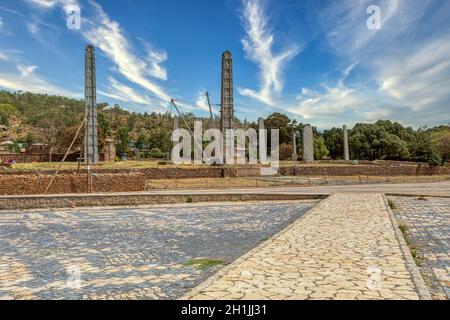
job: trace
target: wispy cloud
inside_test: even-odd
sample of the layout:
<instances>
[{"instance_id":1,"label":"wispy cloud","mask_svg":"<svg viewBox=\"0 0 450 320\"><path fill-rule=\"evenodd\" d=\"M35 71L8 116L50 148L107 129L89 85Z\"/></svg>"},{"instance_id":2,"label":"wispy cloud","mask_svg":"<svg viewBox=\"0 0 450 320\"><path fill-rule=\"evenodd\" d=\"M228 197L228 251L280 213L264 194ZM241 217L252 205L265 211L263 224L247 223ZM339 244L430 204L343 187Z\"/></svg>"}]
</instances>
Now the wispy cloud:
<instances>
[{"instance_id":1,"label":"wispy cloud","mask_svg":"<svg viewBox=\"0 0 450 320\"><path fill-rule=\"evenodd\" d=\"M149 75L155 78L162 80L167 80L168 76L167 75L167 69L161 65L168 59L168 55L166 51L162 50L158 51L151 45L146 41L141 38L138 38L141 42L146 50L147 54L146 61L148 65L147 70L148 68Z\"/></svg>"},{"instance_id":2,"label":"wispy cloud","mask_svg":"<svg viewBox=\"0 0 450 320\"><path fill-rule=\"evenodd\" d=\"M277 53L274 53L274 44L275 36L268 24L268 18L264 11L263 5L260 0L243 0L243 12L241 16L246 33L246 37L242 41L243 47L249 59L257 64L260 72L260 78L261 86L259 91L246 88L238 88L238 92L242 95L256 99L270 106L274 106L275 102L275 95L280 93L283 88L282 72L288 62L299 53L299 48L295 45L291 45Z\"/></svg>"},{"instance_id":3,"label":"wispy cloud","mask_svg":"<svg viewBox=\"0 0 450 320\"><path fill-rule=\"evenodd\" d=\"M119 82L115 78L111 77L109 78L110 88L106 91L98 90L98 93L105 96L125 102L131 102L142 105L148 105L152 104L152 100L148 97L139 93L135 90Z\"/></svg>"},{"instance_id":4,"label":"wispy cloud","mask_svg":"<svg viewBox=\"0 0 450 320\"><path fill-rule=\"evenodd\" d=\"M401 56L395 56L386 58L380 66L377 72L377 78L380 83L381 90L389 95L402 104L414 111L418 112L429 107L438 107L444 104L448 109L448 103L450 99L450 36L446 38L435 39L433 42L423 45L423 47L409 55Z\"/></svg>"},{"instance_id":5,"label":"wispy cloud","mask_svg":"<svg viewBox=\"0 0 450 320\"><path fill-rule=\"evenodd\" d=\"M349 67L342 71L342 77L320 89L307 89L299 96L297 105L290 108L290 111L314 122L337 121L370 121L387 117L410 124L421 125L432 122L449 121L448 108L450 101L450 38L444 30L450 27L448 16L450 1L418 1L413 4L406 0L375 1L381 8L382 25L380 30L369 30L366 26L367 15L366 9L373 1L358 1L343 0L332 4L322 11L319 18L329 47L332 52L348 63ZM348 81L348 76L357 67L363 75L364 84L359 77L357 81Z\"/></svg>"},{"instance_id":6,"label":"wispy cloud","mask_svg":"<svg viewBox=\"0 0 450 320\"><path fill-rule=\"evenodd\" d=\"M158 51L147 45L147 57L141 58L134 53L132 47L119 23L109 17L99 4L92 0L89 0L89 11L85 8L82 15L81 35L88 41L98 48L115 64L116 70L118 72L129 81L149 91L160 99L168 101L170 97L162 87L150 78L163 80L167 80L167 70L160 65L168 59L166 51ZM81 6L77 0L26 0L35 5L45 9L53 8L60 5L66 13L69 11L72 6ZM87 15L87 12L93 12L93 15ZM145 100L137 99L142 102Z\"/></svg>"},{"instance_id":7,"label":"wispy cloud","mask_svg":"<svg viewBox=\"0 0 450 320\"><path fill-rule=\"evenodd\" d=\"M31 4L43 9L49 9L53 8L57 6L62 6L63 8L66 12L74 6L80 6L79 2L76 0L24 0Z\"/></svg>"},{"instance_id":8,"label":"wispy cloud","mask_svg":"<svg viewBox=\"0 0 450 320\"><path fill-rule=\"evenodd\" d=\"M57 5L60 1L61 0L25 0L28 2L37 6L45 8L52 8Z\"/></svg>"},{"instance_id":9,"label":"wispy cloud","mask_svg":"<svg viewBox=\"0 0 450 320\"><path fill-rule=\"evenodd\" d=\"M340 82L337 86L329 87L323 84L321 89L314 90L303 88L301 93L297 96L298 102L294 107L290 107L287 111L300 116L307 120L314 120L314 124L325 127L337 120L335 119L338 114L342 120L349 112L354 114L361 119L367 121L379 120L377 117L388 117L391 113L386 104L384 108L379 107L386 103L380 96L376 96L372 91L361 88L351 88Z\"/></svg>"},{"instance_id":10,"label":"wispy cloud","mask_svg":"<svg viewBox=\"0 0 450 320\"><path fill-rule=\"evenodd\" d=\"M21 91L26 91L38 93L45 93L49 94L62 95L71 97L80 98L82 94L69 91L52 84L45 79L41 76L36 73L37 66L32 65L18 64L16 67L17 73L0 74L0 87L2 87L10 90Z\"/></svg>"},{"instance_id":11,"label":"wispy cloud","mask_svg":"<svg viewBox=\"0 0 450 320\"><path fill-rule=\"evenodd\" d=\"M204 95L204 91L199 93L199 96L195 104L196 106L204 111L209 112L209 108L206 96Z\"/></svg>"},{"instance_id":12,"label":"wispy cloud","mask_svg":"<svg viewBox=\"0 0 450 320\"><path fill-rule=\"evenodd\" d=\"M4 61L8 61L9 60L9 56L5 53L4 52L0 52L0 60Z\"/></svg>"},{"instance_id":13,"label":"wispy cloud","mask_svg":"<svg viewBox=\"0 0 450 320\"><path fill-rule=\"evenodd\" d=\"M109 18L109 17L96 2L90 2L95 9L96 15L93 21L89 21L82 30L82 33L85 38L96 46L112 60L121 74L130 81L148 90L154 94L159 98L165 100L170 100L170 98L163 88L151 80L146 74L146 70L151 69L147 61L138 57L132 53L131 47L122 30L119 23Z\"/></svg>"}]
</instances>

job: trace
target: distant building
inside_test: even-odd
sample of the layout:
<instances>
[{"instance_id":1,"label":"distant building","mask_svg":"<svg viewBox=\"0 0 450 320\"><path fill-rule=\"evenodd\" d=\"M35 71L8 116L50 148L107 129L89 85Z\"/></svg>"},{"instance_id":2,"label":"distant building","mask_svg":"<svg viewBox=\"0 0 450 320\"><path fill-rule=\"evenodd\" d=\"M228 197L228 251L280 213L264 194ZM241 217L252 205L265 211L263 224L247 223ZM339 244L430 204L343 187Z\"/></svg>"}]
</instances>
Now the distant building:
<instances>
[{"instance_id":1,"label":"distant building","mask_svg":"<svg viewBox=\"0 0 450 320\"><path fill-rule=\"evenodd\" d=\"M35 143L33 144L32 144L26 149L26 153L29 154L48 154L50 150L49 146L47 144L39 143Z\"/></svg>"},{"instance_id":2,"label":"distant building","mask_svg":"<svg viewBox=\"0 0 450 320\"><path fill-rule=\"evenodd\" d=\"M107 162L114 162L115 160L116 154L116 150L115 141L112 139L106 139L105 143L104 154L104 161Z\"/></svg>"},{"instance_id":3,"label":"distant building","mask_svg":"<svg viewBox=\"0 0 450 320\"><path fill-rule=\"evenodd\" d=\"M2 154L10 153L9 149L8 151L8 146L11 145L15 144L14 143L13 141L4 141L0 142L0 154L4 153Z\"/></svg>"}]
</instances>

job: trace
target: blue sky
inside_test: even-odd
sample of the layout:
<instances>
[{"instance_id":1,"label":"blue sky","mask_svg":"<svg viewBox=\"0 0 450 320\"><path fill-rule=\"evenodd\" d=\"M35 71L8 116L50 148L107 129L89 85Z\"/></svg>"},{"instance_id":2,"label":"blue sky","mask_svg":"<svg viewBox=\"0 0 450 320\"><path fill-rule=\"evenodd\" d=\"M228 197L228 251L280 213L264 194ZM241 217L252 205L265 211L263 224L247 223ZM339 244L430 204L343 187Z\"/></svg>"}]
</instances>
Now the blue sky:
<instances>
[{"instance_id":1,"label":"blue sky","mask_svg":"<svg viewBox=\"0 0 450 320\"><path fill-rule=\"evenodd\" d=\"M236 116L252 120L276 111L283 112L299 121L310 123L322 129L389 118L414 127L450 124L450 0L341 0L337 1L311 0L136 0L124 1L78 0L1 0L0 8L0 88L65 95L83 98L84 46L91 42L97 49L98 102L117 103L133 112L170 111L168 100L180 98L181 110L207 116L204 93L207 89L216 105L220 99L220 61L223 50L231 50L234 60ZM75 6L81 9L81 24L78 30L68 28L65 20ZM366 12L370 4L380 7L380 29L368 29L367 22L374 14Z\"/></svg>"}]
</instances>

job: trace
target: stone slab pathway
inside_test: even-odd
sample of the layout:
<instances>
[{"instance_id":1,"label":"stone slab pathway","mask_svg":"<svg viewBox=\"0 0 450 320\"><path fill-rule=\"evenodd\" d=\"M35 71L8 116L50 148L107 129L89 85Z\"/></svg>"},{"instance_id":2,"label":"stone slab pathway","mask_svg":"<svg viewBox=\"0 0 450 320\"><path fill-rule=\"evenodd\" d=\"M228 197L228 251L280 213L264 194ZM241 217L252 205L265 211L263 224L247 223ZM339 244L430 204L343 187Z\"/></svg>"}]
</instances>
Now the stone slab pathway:
<instances>
[{"instance_id":1,"label":"stone slab pathway","mask_svg":"<svg viewBox=\"0 0 450 320\"><path fill-rule=\"evenodd\" d=\"M412 274L408 267L408 263L397 236L390 212L387 208L382 194L353 194L333 194L289 227L263 244L252 250L185 295L180 299L417 299L421 298Z\"/></svg>"},{"instance_id":2,"label":"stone slab pathway","mask_svg":"<svg viewBox=\"0 0 450 320\"><path fill-rule=\"evenodd\" d=\"M0 211L0 300L19 299L97 299L176 299L201 283L216 272L221 266L221 262L230 263L278 232L294 222L317 203L309 201L185 204L133 207L90 208L49 210ZM216 261L217 265L197 265L188 263L198 259Z\"/></svg>"},{"instance_id":3,"label":"stone slab pathway","mask_svg":"<svg viewBox=\"0 0 450 320\"><path fill-rule=\"evenodd\" d=\"M450 300L450 198L423 198L401 197L393 197L391 198L396 204L397 208L394 212L399 223L407 227L407 232L411 246L415 248L420 271L434 299Z\"/></svg>"}]
</instances>

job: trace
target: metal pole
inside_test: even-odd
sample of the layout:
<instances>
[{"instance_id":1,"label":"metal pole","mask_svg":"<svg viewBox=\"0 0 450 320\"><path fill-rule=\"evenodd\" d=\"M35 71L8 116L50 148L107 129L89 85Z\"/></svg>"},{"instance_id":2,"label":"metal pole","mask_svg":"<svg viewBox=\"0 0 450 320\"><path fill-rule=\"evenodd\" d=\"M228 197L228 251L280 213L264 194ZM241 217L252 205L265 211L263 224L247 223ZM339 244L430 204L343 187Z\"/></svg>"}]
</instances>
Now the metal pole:
<instances>
[{"instance_id":1,"label":"metal pole","mask_svg":"<svg viewBox=\"0 0 450 320\"><path fill-rule=\"evenodd\" d=\"M89 136L89 120L86 120L86 131L85 133L86 139L85 143L86 147L86 160L85 158L87 169L87 192L90 193L91 193L91 183L90 160L90 152L89 139L88 134ZM88 109L87 114L87 119L89 119L90 115L90 109Z\"/></svg>"},{"instance_id":2,"label":"metal pole","mask_svg":"<svg viewBox=\"0 0 450 320\"><path fill-rule=\"evenodd\" d=\"M171 99L171 103L175 108L185 124L188 130L193 138L195 143L201 148L203 156L207 159L209 159L208 158L204 152L202 145L198 142L189 126L184 117L179 110L176 104L174 99Z\"/></svg>"},{"instance_id":3,"label":"metal pole","mask_svg":"<svg viewBox=\"0 0 450 320\"><path fill-rule=\"evenodd\" d=\"M212 110L210 100L209 93L207 90L206 95L208 104L210 113L210 115L212 123L214 129L216 129L215 123L215 119L214 121Z\"/></svg>"},{"instance_id":4,"label":"metal pole","mask_svg":"<svg viewBox=\"0 0 450 320\"><path fill-rule=\"evenodd\" d=\"M50 182L45 191L44 194L47 194L48 191L52 185L55 179L67 157L75 142L84 124L85 120L85 118L77 130L77 131L74 138L71 143L65 154L56 171Z\"/></svg>"}]
</instances>

